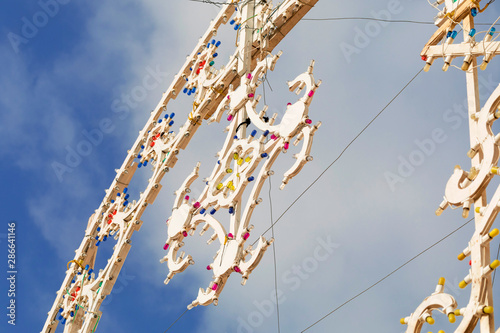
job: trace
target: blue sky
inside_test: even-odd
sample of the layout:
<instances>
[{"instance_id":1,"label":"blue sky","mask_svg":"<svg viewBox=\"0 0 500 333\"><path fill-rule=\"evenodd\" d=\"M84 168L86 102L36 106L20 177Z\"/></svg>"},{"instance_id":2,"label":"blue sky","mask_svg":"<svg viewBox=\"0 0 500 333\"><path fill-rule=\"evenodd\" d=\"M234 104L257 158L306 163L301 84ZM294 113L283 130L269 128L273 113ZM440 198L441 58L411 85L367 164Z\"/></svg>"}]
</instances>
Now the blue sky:
<instances>
[{"instance_id":1,"label":"blue sky","mask_svg":"<svg viewBox=\"0 0 500 333\"><path fill-rule=\"evenodd\" d=\"M0 31L3 37L0 47L0 116L3 219L0 232L0 247L5 256L0 266L6 273L7 222L17 220L17 242L16 327L8 326L4 314L0 326L8 332L40 332L75 249L79 246L89 216L97 208L122 161L162 94L218 10L215 6L189 1L130 1L89 3L77 0L67 1L43 21L42 7L38 1L6 2L0 14ZM280 307L281 332L299 332L463 223L460 212L448 210L440 217L433 215L444 194L444 187L456 163L468 169L468 128L464 118L445 116L457 115L465 99L465 73L453 68L444 74L440 69L442 61L438 59L429 73L422 73L305 196L275 225L278 287L282 291ZM302 21L277 48L285 53L268 77L274 92L266 91L268 105L277 111L295 96L287 92L285 83L306 70L310 60L316 59L315 78L323 80L310 109L310 118L324 122L314 139L313 161L281 192L278 183L287 167L288 155L277 161L271 194L275 220L387 103L424 65L418 54L436 28L431 25L353 21ZM203 260L165 286L166 266L158 264L166 234L165 220L170 216L175 191L198 161L202 161L201 178L209 175L224 137L223 124L213 124L200 129L187 150L181 153L180 162L163 182L163 192L143 217L144 225L134 236L132 249L114 291L105 302L98 332L164 332L211 277L203 269ZM455 256L465 248L474 228L469 225L307 332L403 332L398 318L409 315L434 289L440 275L448 279L450 293L465 307L470 289L460 290L457 286L469 270L467 263L457 261ZM272 251L268 251L244 288L234 276L224 290L218 306L198 307L188 313L168 332L277 332L276 311L266 307L273 300L274 274ZM432 21L435 13L425 0L362 1L348 2L320 0L307 18L375 16L382 11L390 12L390 19ZM398 167L419 149L419 142L431 140L436 129L442 137L419 165L412 166L402 177L404 181L391 185L386 180L387 172L398 174ZM56 172L53 165L67 163L68 154L100 128L102 121L109 123L107 132L66 172ZM494 58L487 70L480 73L482 104L500 81L498 60ZM270 222L267 184L261 194L264 200L254 215L255 234L266 230ZM229 29L221 34L221 65L233 50L235 32ZM182 95L172 104L179 119L188 116L190 100ZM143 96L129 98L154 72L158 83ZM215 253L213 246L206 252L205 238L198 237L193 249L202 259ZM500 14L495 2L476 22L493 22ZM331 251L320 260L314 257L315 249L326 242L335 243ZM1 279L1 303L4 309L8 301L6 280ZM437 325L426 330L453 329L438 317ZM500 302L498 280L494 288L495 304ZM18 43L12 41L12 33L27 38ZM147 172L138 176L138 188L147 178ZM25 26L38 20L39 27L31 31ZM497 239L491 245L495 256L498 245ZM491 192L499 184L497 179L490 184ZM199 181L192 192L204 189ZM371 34L363 40L359 31ZM298 273L297 266L310 270ZM117 112L117 104L125 108Z\"/></svg>"}]
</instances>

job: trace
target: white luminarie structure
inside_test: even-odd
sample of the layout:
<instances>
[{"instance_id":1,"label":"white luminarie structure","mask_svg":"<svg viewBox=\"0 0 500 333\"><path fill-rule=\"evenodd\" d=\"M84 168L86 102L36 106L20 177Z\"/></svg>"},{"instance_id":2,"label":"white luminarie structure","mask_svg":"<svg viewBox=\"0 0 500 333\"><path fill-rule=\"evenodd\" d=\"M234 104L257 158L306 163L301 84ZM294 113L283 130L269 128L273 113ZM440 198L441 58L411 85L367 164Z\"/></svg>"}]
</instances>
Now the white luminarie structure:
<instances>
[{"instance_id":1,"label":"white luminarie structure","mask_svg":"<svg viewBox=\"0 0 500 333\"><path fill-rule=\"evenodd\" d=\"M197 168L178 193L176 208L170 221L168 264L172 274L184 270L190 262L188 258L177 260L176 255L186 231L194 230L199 223L204 222L215 230L220 242L226 244L226 230L210 215L197 214L203 209L232 208L234 213L229 231L233 237L218 255L222 260L212 264L218 286L206 294L202 293L192 305L209 304L215 300L230 272L239 270L245 279L256 266L269 243L262 238L249 261L245 262L241 246L248 237L245 231L250 229L249 220L259 192L271 166L280 152L288 149L291 138L303 139L303 149L296 155L297 161L285 175L283 184L296 175L307 161L312 160L309 156L313 135L319 124L312 126L308 118L308 107L318 86L312 76L313 65L291 83L291 90L305 88L305 96L289 107L280 124L274 125L275 116L265 122L265 111L257 114L255 110L259 99L254 93L268 69L272 69L279 56L270 54L277 45L319 0L286 0L275 6L269 1L243 1L233 0L227 2L207 30L159 102L128 154L99 207L89 219L83 240L74 257L69 263L65 278L50 311L42 332L53 333L59 322L65 324L64 332L82 333L95 332L102 313L99 308L114 286L131 246L131 237L142 225L141 217L147 206L153 203L162 187L160 180L177 162L180 151L186 147L204 119L218 122L227 109L232 121L228 129L233 135L228 138L219 156L220 164L209 179L207 187L199 199L198 205L183 201L186 190L197 175ZM219 27L227 23L232 24L239 38L237 49L227 64L219 69L215 67L216 50L221 44L216 38ZM177 134L172 131L174 114L167 112L169 102L179 96L183 92L193 97L193 107ZM145 189L135 199L128 187L136 171L147 166L152 165L153 172ZM105 267L96 272L95 263L99 244L110 241L111 236L117 241ZM253 133L247 138L244 127L236 128L247 117L266 135ZM254 189L242 215L241 195L253 176ZM252 176L263 159L264 165L258 175ZM229 165L234 162L233 173L228 172ZM223 183L224 189L218 187Z\"/></svg>"},{"instance_id":2,"label":"white luminarie structure","mask_svg":"<svg viewBox=\"0 0 500 333\"><path fill-rule=\"evenodd\" d=\"M436 58L444 58L443 71L447 71L452 64L453 58L463 58L461 69L466 72L469 116L470 142L470 149L467 154L472 164L470 171L464 171L457 165L446 186L444 201L440 205L435 214L439 215L448 207L463 208L462 217L468 218L470 207L474 206L475 231L467 247L458 255L458 259L463 260L470 255L470 271L459 285L462 289L470 285L471 289L469 304L460 307L451 295L444 293L445 278L440 278L435 292L424 300L411 316L401 319L401 324L408 324L407 333L420 332L425 324L434 324L433 311L443 312L453 324L459 315L463 317L455 331L457 333L473 332L478 323L481 333L495 333L491 273L500 265L498 260L490 261L490 241L500 232L492 227L500 208L500 187L498 187L489 202L486 197L486 189L491 179L496 175L500 175L498 164L499 156L500 134L495 135L492 130L493 122L500 118L500 86L497 87L481 109L479 98L477 57L484 57L480 68L484 70L495 55L500 54L500 43L493 38L496 28L490 27L481 41L476 41L478 35L474 27L474 17L485 9L479 9L479 1L464 0L460 1L448 1L440 16L443 19L438 22L439 28L424 48L421 55L426 64L424 70L428 70ZM464 42L457 44L453 43L458 34L453 28L463 22ZM495 332L500 333L500 329Z\"/></svg>"},{"instance_id":3,"label":"white luminarie structure","mask_svg":"<svg viewBox=\"0 0 500 333\"><path fill-rule=\"evenodd\" d=\"M312 122L308 117L308 107L320 82L315 83L312 73L313 62L308 71L289 83L290 90L305 91L304 96L293 104L289 103L280 124L274 125L277 114L266 118L266 106L259 114L255 110L261 96L255 97L256 88L263 82L266 71L274 68L274 64L278 59L277 55L273 57L267 57L259 62L253 72L247 74L242 83L236 90L229 89L229 93L209 121L220 121L223 113L227 109L229 125L227 138L221 151L217 154L219 159L211 176L206 179L206 188L196 201L189 202L189 187L198 175L199 164L176 193L177 197L172 216L168 220L168 237L164 249L169 251L162 261L167 261L170 271L164 283L168 283L174 275L185 270L193 260L191 256L184 257L184 252L177 258L177 253L184 244L184 239L195 231L199 224L204 223L201 234L211 228L215 231L207 243L219 240L220 247L212 263L206 267L214 272L214 279L206 290L201 289L196 300L189 306L206 305L216 302L229 275L234 272L241 274L244 284L249 275L260 261L264 252L273 240L267 241L261 236L255 250L250 246L244 250L246 241L252 228L250 221L254 208L260 201L259 194L265 181L272 173L271 168L280 153L288 151L290 140L296 137L295 146L303 139L303 147L294 157L298 160L285 174L281 188L302 169L306 162L313 160L310 154L313 135L320 125L310 126ZM221 209L227 209L230 215L230 225L228 231L214 215ZM245 126L249 121L261 131L254 130L247 137ZM246 187L252 187L251 193L246 203L242 199ZM264 166L257 170L262 161Z\"/></svg>"}]
</instances>

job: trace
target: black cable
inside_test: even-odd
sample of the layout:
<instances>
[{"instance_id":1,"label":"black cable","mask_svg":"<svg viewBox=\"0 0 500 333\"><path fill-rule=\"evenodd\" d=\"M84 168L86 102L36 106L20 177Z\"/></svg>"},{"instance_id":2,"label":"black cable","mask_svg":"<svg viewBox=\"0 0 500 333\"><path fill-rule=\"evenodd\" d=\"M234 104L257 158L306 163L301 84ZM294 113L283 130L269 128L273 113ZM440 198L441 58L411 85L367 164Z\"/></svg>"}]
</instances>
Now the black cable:
<instances>
[{"instance_id":1,"label":"black cable","mask_svg":"<svg viewBox=\"0 0 500 333\"><path fill-rule=\"evenodd\" d=\"M302 196L326 173L343 155L348 149L364 132L392 103L396 99L416 78L424 69L420 69L404 87L398 92L380 112L374 117L372 119L351 141L342 151L338 156L318 177L297 197L269 228L261 234L263 235L269 231L274 225L278 223L281 219ZM252 245L254 245L258 240L257 238Z\"/></svg>"},{"instance_id":2,"label":"black cable","mask_svg":"<svg viewBox=\"0 0 500 333\"><path fill-rule=\"evenodd\" d=\"M301 333L305 332L329 316L344 306L360 296L368 291L401 269L414 260L446 239L461 229L475 219L473 217L462 225L450 233L422 251L388 274L378 281L362 291L356 295L340 305L330 312L302 331Z\"/></svg>"},{"instance_id":3,"label":"black cable","mask_svg":"<svg viewBox=\"0 0 500 333\"><path fill-rule=\"evenodd\" d=\"M430 25L434 25L434 22L423 21L407 20L397 20L383 19L379 19L371 17L335 17L331 18L304 18L301 20L308 21L330 21L353 20L367 20L384 22L393 23L408 23L415 24ZM489 23L475 23L475 25L479 25L490 26L493 24ZM500 25L500 23L498 23L494 25Z\"/></svg>"},{"instance_id":4,"label":"black cable","mask_svg":"<svg viewBox=\"0 0 500 333\"><path fill-rule=\"evenodd\" d=\"M188 310L187 308L184 312L184 313L181 314L164 332L165 333L170 330L173 325L183 317Z\"/></svg>"},{"instance_id":5,"label":"black cable","mask_svg":"<svg viewBox=\"0 0 500 333\"><path fill-rule=\"evenodd\" d=\"M367 17L334 17L332 18L304 18L301 20L312 21L330 21L351 20L366 20L377 21L393 23L410 23L417 24L434 25L434 23L432 22L423 21L403 20L378 19L377 18Z\"/></svg>"},{"instance_id":6,"label":"black cable","mask_svg":"<svg viewBox=\"0 0 500 333\"><path fill-rule=\"evenodd\" d=\"M218 7L220 7L220 5L229 5L232 3L222 2L218 2L207 0L190 0L188 1L196 2L205 3L214 5Z\"/></svg>"},{"instance_id":7,"label":"black cable","mask_svg":"<svg viewBox=\"0 0 500 333\"><path fill-rule=\"evenodd\" d=\"M492 286L494 285L496 273L497 269L496 271L496 268L493 274L492 282ZM500 251L500 243L499 245L496 258L497 260L499 259Z\"/></svg>"},{"instance_id":8,"label":"black cable","mask_svg":"<svg viewBox=\"0 0 500 333\"><path fill-rule=\"evenodd\" d=\"M251 123L251 122L250 118L246 118L246 120L239 124L236 129L236 133L238 133L239 128L243 125L247 125L246 126L247 129L248 127Z\"/></svg>"},{"instance_id":9,"label":"black cable","mask_svg":"<svg viewBox=\"0 0 500 333\"><path fill-rule=\"evenodd\" d=\"M280 320L279 309L278 292L277 271L275 241L272 244L274 260L274 279L276 296L277 318L278 333L280 333ZM272 231L272 237L274 240L274 227L272 227L273 219L272 199L271 192L272 186L271 179L271 175L269 178L269 198L270 212L270 216Z\"/></svg>"}]
</instances>

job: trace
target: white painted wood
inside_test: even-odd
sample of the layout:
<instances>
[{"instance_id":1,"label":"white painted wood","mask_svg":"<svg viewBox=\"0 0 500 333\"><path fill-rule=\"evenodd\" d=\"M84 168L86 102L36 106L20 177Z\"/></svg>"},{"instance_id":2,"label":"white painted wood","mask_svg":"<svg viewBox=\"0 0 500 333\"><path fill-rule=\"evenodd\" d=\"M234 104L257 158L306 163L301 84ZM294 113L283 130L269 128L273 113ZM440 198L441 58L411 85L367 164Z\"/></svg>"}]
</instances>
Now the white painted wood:
<instances>
[{"instance_id":1,"label":"white painted wood","mask_svg":"<svg viewBox=\"0 0 500 333\"><path fill-rule=\"evenodd\" d=\"M425 69L427 70L436 58L445 58L444 72L448 69L453 58L463 58L462 70L466 72L470 141L470 149L468 155L471 159L471 171L464 171L457 165L446 186L444 201L440 205L435 214L439 215L449 206L463 208L463 217L467 219L471 203L474 208L475 230L467 247L459 256L460 261L470 256L471 265L468 273L460 284L460 288L471 287L469 302L457 309L457 305L451 295L438 294L447 298L449 308L462 317L454 333L472 333L479 323L480 333L493 333L495 329L493 314L488 310L493 304L491 277L492 267L497 265L491 263L489 242L499 231L491 228L500 209L500 185L489 202L486 196L487 185L497 172L500 153L497 139L492 130L493 123L500 115L498 108L500 104L500 86L495 90L482 108L480 108L479 94L477 56L489 56L488 61L497 54L499 45L486 35L486 39L478 43L468 34L474 27L474 19L470 12L470 7L462 7L468 4L467 0L458 4L458 8L452 7L463 16L464 42L454 45L454 40L449 38L438 45L434 36L423 51L427 62ZM421 332L425 323L425 317L431 314L433 310L444 307L443 299L435 300L435 293L423 302L411 316L404 319L404 323L408 324L407 333ZM451 6L447 1L446 6Z\"/></svg>"},{"instance_id":2,"label":"white painted wood","mask_svg":"<svg viewBox=\"0 0 500 333\"><path fill-rule=\"evenodd\" d=\"M245 251L246 242L252 228L250 221L255 206L260 202L259 195L264 183L272 173L271 168L279 155L290 148L289 143L292 138L297 138L297 144L303 139L303 147L296 155L297 162L286 172L281 188L302 169L307 162L311 161L310 154L313 136L321 123L312 126L308 116L308 108L320 83L313 80L313 62L308 70L289 83L291 90L301 87L305 88L304 95L295 103L289 105L280 123L276 125L271 125L264 121L265 113L255 111L260 99L254 96L257 88L263 82L262 78L279 58L271 55L259 62L254 70L246 75L238 89L229 92L225 99L230 121L228 134L222 149L218 154L219 159L210 177L206 178L207 185L200 196L187 207L182 206L182 214L176 206L170 219L167 242L169 251L167 263L169 270L165 283L169 282L175 275L184 271L189 265L175 256L179 247L192 238L185 236L198 228L199 224L204 223L202 234L212 227L214 233L207 243L219 240L218 248L213 261L206 266L213 271L214 277L206 289L200 289L197 298L189 305L188 309L201 305L216 304L227 280L232 273L240 274L244 284L253 270L257 267L264 253L271 242L260 236L256 247ZM237 131L238 127L247 116L252 120L253 126L257 127L256 134L246 136L244 131ZM216 217L226 213L231 210L230 225L226 229ZM212 120L220 121L224 108L218 108ZM245 203L243 196L247 187L252 190ZM195 173L187 178L192 179Z\"/></svg>"},{"instance_id":3,"label":"white painted wood","mask_svg":"<svg viewBox=\"0 0 500 333\"><path fill-rule=\"evenodd\" d=\"M256 22L260 22L260 35L246 34L245 40L250 42L251 53L245 48L237 50L226 65L217 70L208 65L217 46L210 43L215 37L220 26L229 22L232 16L241 24L241 11L236 12L231 4L240 2L229 0L212 22L151 114L149 119L130 150L99 207L89 219L81 245L75 252L74 259L68 263L68 270L43 327L42 333L54 333L60 321L66 321L64 332L88 333L94 331L102 314L99 309L102 302L111 291L119 276L120 271L131 247L131 238L134 231L138 231L142 224L141 217L148 205L153 203L160 190L162 178L177 162L181 150L185 149L204 119L209 119L219 107L228 93L230 83L238 82L237 68L240 64L238 52L244 52L246 59L245 66L253 70L258 60L267 56L311 8L316 4L318 0L302 0L297 7L296 0L286 0L281 3L278 11L271 18L272 3L257 5L254 13ZM173 131L172 117L159 118L168 113L168 103L182 93L184 88L191 89L195 87L193 109L186 112L187 118L176 134ZM182 236L192 223L199 222L190 218L193 212L191 203L184 199L185 191L197 176L197 167L178 193L172 225L174 230L180 231ZM153 175L140 197L129 202L124 192L138 168L146 163L151 164ZM99 243L109 241L111 237L116 238L116 245L107 265L98 272L90 273L94 266ZM182 246L176 231L169 236L176 244L162 260L174 265L176 270L183 270L192 263L192 257L178 258L177 253ZM213 219L207 218L206 222L221 235L227 232ZM266 40L262 41L261 35L267 36ZM267 241L261 248L267 247ZM246 269L250 272L253 266ZM82 306L75 311L77 305ZM177 115L176 119L184 115Z\"/></svg>"}]
</instances>

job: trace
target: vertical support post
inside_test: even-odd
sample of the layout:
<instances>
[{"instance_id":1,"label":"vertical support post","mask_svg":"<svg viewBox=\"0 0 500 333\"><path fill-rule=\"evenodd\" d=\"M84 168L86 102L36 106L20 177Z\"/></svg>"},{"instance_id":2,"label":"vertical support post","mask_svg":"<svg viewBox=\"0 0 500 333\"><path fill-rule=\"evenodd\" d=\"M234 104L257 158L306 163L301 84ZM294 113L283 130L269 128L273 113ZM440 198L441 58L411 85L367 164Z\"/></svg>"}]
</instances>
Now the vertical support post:
<instances>
[{"instance_id":1,"label":"vertical support post","mask_svg":"<svg viewBox=\"0 0 500 333\"><path fill-rule=\"evenodd\" d=\"M480 111L480 104L478 78L477 60L476 56L472 56L470 66L466 73L469 122L470 140L471 147L476 146L476 138L479 134L477 121L470 118L471 115ZM489 243L484 246L472 246L471 257L471 269L473 272L473 277L477 279L483 279L481 272L482 268L490 263L490 249ZM491 275L487 275L484 279L485 287L487 291L487 295L480 295L481 299L469 300L476 304L483 302L488 305L493 305L493 298L491 293L492 287ZM480 332L494 333L494 316L486 315L480 317ZM464 39L467 39L470 30L474 28L474 18L469 14L463 21L464 35ZM485 207L487 203L486 189L474 203L474 207ZM474 212L476 230L478 230L483 218L480 213ZM473 166L480 166L480 156L477 154L471 161ZM471 240L471 243L480 242L480 234L475 234ZM478 248L483 253L476 253Z\"/></svg>"},{"instance_id":2,"label":"vertical support post","mask_svg":"<svg viewBox=\"0 0 500 333\"><path fill-rule=\"evenodd\" d=\"M240 37L238 45L238 51L240 59L238 63L238 75L242 76L250 72L251 66L251 56L253 37L254 30L255 0L250 0L243 6L242 11L242 21L240 29Z\"/></svg>"},{"instance_id":3,"label":"vertical support post","mask_svg":"<svg viewBox=\"0 0 500 333\"><path fill-rule=\"evenodd\" d=\"M241 80L245 80L245 76L251 73L252 51L253 36L255 25L255 0L250 0L242 7L242 21L240 29L240 34L238 44L238 53L239 57L238 62L238 74ZM234 208L235 212L231 219L235 228L233 232L236 232L239 228L241 217L241 207L238 203ZM237 114L235 121L239 124L247 120L247 114L244 108ZM246 126L241 126L236 135L241 138L246 136Z\"/></svg>"}]
</instances>

